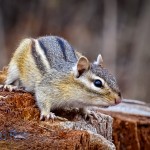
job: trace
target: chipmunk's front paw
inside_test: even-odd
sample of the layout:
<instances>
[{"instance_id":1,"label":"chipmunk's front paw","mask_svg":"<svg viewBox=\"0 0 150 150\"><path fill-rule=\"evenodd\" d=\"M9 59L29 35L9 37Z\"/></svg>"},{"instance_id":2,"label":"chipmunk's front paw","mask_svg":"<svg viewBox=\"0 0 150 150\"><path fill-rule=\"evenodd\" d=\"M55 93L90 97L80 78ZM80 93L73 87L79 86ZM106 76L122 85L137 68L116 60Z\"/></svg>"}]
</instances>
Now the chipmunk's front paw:
<instances>
[{"instance_id":1,"label":"chipmunk's front paw","mask_svg":"<svg viewBox=\"0 0 150 150\"><path fill-rule=\"evenodd\" d=\"M14 91L27 92L24 87L20 87L13 85L0 85L0 89L4 90L2 91L7 91L11 92Z\"/></svg>"},{"instance_id":2,"label":"chipmunk's front paw","mask_svg":"<svg viewBox=\"0 0 150 150\"><path fill-rule=\"evenodd\" d=\"M3 87L3 91L6 90L8 90L10 92L15 91L19 88L17 86L11 85L3 85L2 89Z\"/></svg>"},{"instance_id":3,"label":"chipmunk's front paw","mask_svg":"<svg viewBox=\"0 0 150 150\"><path fill-rule=\"evenodd\" d=\"M97 115L94 111L83 108L80 110L82 114L83 115L85 120L89 119L90 123L94 124L93 123L93 118L97 120L98 120L98 119Z\"/></svg>"},{"instance_id":4,"label":"chipmunk's front paw","mask_svg":"<svg viewBox=\"0 0 150 150\"><path fill-rule=\"evenodd\" d=\"M41 113L40 120L43 121L46 119L48 120L51 119L52 121L57 120L63 121L67 121L67 119L62 117L56 116L54 113L50 112L50 113L46 115Z\"/></svg>"}]
</instances>

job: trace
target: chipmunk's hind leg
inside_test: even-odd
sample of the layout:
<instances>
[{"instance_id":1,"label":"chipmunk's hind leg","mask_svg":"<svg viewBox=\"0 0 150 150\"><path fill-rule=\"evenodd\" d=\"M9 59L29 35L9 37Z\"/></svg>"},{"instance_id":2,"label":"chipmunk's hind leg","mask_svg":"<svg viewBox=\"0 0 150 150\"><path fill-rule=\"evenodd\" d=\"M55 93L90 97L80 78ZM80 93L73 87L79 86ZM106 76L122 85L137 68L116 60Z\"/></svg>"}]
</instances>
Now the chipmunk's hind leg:
<instances>
[{"instance_id":1,"label":"chipmunk's hind leg","mask_svg":"<svg viewBox=\"0 0 150 150\"><path fill-rule=\"evenodd\" d=\"M7 89L8 91L12 91L18 89L19 87L20 82L19 79L19 71L17 66L14 62L12 65L11 63L8 69L8 72L6 82L5 80L4 90Z\"/></svg>"},{"instance_id":2,"label":"chipmunk's hind leg","mask_svg":"<svg viewBox=\"0 0 150 150\"><path fill-rule=\"evenodd\" d=\"M8 73L7 78L5 82L6 85L13 84L18 78L19 80L19 72L18 68L16 64L10 64L9 68L8 69Z\"/></svg>"}]
</instances>

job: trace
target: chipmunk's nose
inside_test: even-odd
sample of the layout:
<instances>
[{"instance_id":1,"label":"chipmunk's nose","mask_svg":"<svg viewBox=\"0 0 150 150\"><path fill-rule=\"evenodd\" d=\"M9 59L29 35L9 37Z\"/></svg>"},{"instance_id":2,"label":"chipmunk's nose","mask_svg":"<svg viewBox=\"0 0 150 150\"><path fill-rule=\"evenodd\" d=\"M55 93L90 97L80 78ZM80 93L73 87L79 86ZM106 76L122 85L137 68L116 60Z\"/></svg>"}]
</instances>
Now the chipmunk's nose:
<instances>
[{"instance_id":1,"label":"chipmunk's nose","mask_svg":"<svg viewBox=\"0 0 150 150\"><path fill-rule=\"evenodd\" d=\"M115 104L117 104L121 103L121 98L117 98L116 100L115 98Z\"/></svg>"},{"instance_id":2,"label":"chipmunk's nose","mask_svg":"<svg viewBox=\"0 0 150 150\"><path fill-rule=\"evenodd\" d=\"M118 98L115 99L115 104L117 104L121 103L122 98L121 97L121 93L119 92L118 94Z\"/></svg>"}]
</instances>

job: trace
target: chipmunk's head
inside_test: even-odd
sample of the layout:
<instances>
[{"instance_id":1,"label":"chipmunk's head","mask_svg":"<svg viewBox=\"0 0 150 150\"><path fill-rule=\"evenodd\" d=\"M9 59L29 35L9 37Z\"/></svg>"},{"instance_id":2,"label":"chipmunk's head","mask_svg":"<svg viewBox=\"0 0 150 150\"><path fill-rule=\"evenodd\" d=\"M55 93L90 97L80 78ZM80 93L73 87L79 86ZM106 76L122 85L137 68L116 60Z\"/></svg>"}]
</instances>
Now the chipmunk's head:
<instances>
[{"instance_id":1,"label":"chipmunk's head","mask_svg":"<svg viewBox=\"0 0 150 150\"><path fill-rule=\"evenodd\" d=\"M73 70L74 70L74 73L75 79L82 88L82 92L79 92L79 94L89 105L102 106L108 106L117 104L121 102L121 94L115 78L112 74L111 75L107 69L103 67L103 61L101 55L98 55L97 59L94 63L90 64L87 58L83 56L80 57L76 65Z\"/></svg>"}]
</instances>

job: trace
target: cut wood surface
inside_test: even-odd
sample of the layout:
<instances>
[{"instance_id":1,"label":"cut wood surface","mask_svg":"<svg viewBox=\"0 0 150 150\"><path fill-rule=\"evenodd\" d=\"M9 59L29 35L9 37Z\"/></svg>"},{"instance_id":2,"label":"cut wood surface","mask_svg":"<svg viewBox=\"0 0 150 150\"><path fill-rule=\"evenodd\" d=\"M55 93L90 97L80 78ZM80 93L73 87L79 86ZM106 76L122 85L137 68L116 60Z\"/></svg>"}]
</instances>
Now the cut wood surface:
<instances>
[{"instance_id":1,"label":"cut wood surface","mask_svg":"<svg viewBox=\"0 0 150 150\"><path fill-rule=\"evenodd\" d=\"M110 116L99 113L97 113L98 117L98 120L94 119L92 125L89 120L86 120L81 116L77 113L71 110L62 110L56 111L57 114L61 113L63 118L64 117L68 118L68 121L59 121L57 120L53 122L51 120L45 121L39 121L39 110L36 105L34 100L34 96L29 93L21 92L13 92L1 91L0 94L0 137L0 149L11 150L15 149L16 150L37 149L41 150L42 149L75 150L75 149L84 150L89 150L87 149L96 150L104 150L106 149L111 150L115 149L115 145L111 142L112 136L112 123L113 119Z\"/></svg>"},{"instance_id":2,"label":"cut wood surface","mask_svg":"<svg viewBox=\"0 0 150 150\"><path fill-rule=\"evenodd\" d=\"M116 106L105 109L100 110L100 112L107 114L114 118L113 129L113 140L117 150L135 150L150 150L150 109L149 104L147 104L143 102L135 100L122 100L124 101L120 104Z\"/></svg>"},{"instance_id":3,"label":"cut wood surface","mask_svg":"<svg viewBox=\"0 0 150 150\"><path fill-rule=\"evenodd\" d=\"M39 110L35 103L34 96L29 93L21 92L14 92L0 91L0 148L3 149L16 149L20 150L31 149L71 149L96 149L100 150L107 149L116 149L120 150L129 149L135 149L139 150L142 149L146 150L150 149L150 117L146 114L149 114L149 107L145 104L137 101L129 100L129 102L125 100L122 104L104 109L98 109L93 110L98 114L98 120L93 119L93 124L86 120L75 111L67 109L63 110L56 110L57 115L61 115L62 117L66 117L69 121L59 121L57 120L53 122L51 120L47 121L39 121ZM124 111L124 110L135 108L131 111ZM135 114L133 112L134 109L137 109ZM142 113L137 114L142 110ZM145 117L143 111L145 111ZM114 118L114 123L112 118L112 117ZM115 145L114 147L113 142Z\"/></svg>"}]
</instances>

